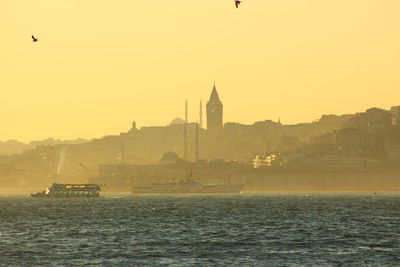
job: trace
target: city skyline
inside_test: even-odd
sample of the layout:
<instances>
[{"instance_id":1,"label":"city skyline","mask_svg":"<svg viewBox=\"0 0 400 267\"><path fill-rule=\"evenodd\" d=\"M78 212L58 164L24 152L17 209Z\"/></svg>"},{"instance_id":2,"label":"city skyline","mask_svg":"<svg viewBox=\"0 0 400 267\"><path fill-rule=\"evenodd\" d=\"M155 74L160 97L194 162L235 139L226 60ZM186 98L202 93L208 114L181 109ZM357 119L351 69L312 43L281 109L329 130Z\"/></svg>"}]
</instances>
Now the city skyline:
<instances>
[{"instance_id":1,"label":"city skyline","mask_svg":"<svg viewBox=\"0 0 400 267\"><path fill-rule=\"evenodd\" d=\"M393 266L399 264L400 156L400 0L289 0L269 1L261 0L143 1L121 0L0 0L0 127L0 202L1 266L314 266Z\"/></svg>"},{"instance_id":2,"label":"city skyline","mask_svg":"<svg viewBox=\"0 0 400 267\"><path fill-rule=\"evenodd\" d=\"M167 123L160 125L147 125L144 123L140 126L135 119L125 123L125 124L123 129L113 129L113 132L107 133L103 133L102 135L98 136L85 137L79 136L71 138L63 138L51 136L47 136L41 139L23 140L12 138L5 140L0 140L0 142L3 141L15 140L24 143L53 139L55 141L69 140L72 141L81 139L84 140L89 140L97 138L100 138L111 135L116 135L128 131L131 124L132 129L139 129L142 127L161 127L179 123L195 123L197 124L206 121L202 128L208 130L208 132L220 135L224 124L227 123L238 123L244 125L250 125L264 121L269 121L281 123L281 119L279 116L277 119L271 118L267 118L260 120L256 120L245 123L232 120L233 121L225 121L223 118L225 115L223 111L224 107L220 98L215 82L209 94L209 98L204 105L201 97L199 101L200 103L196 111L196 104L193 108L188 104L188 100L186 98L184 105L184 111L178 116L173 118ZM319 120L323 115L334 115L336 116L362 114L365 110L360 110L353 113L343 114L334 114L332 113L322 114L315 120L305 122L285 123L281 125L293 125L305 123L311 123ZM397 110L400 105L397 105L382 109L389 111L394 108ZM375 108L381 109L381 107L368 107L368 109ZM217 113L214 112L214 108L218 109Z\"/></svg>"},{"instance_id":3,"label":"city skyline","mask_svg":"<svg viewBox=\"0 0 400 267\"><path fill-rule=\"evenodd\" d=\"M388 109L399 104L400 94L399 65L400 19L397 15L400 3L393 1L339 1L324 3L315 0L303 1L288 0L277 2L253 1L237 9L230 3L207 0L200 5L194 2L166 1L133 3L124 0L117 5L89 0L82 3L75 1L56 2L45 0L39 2L21 1L2 1L0 22L6 26L0 38L2 44L0 69L2 94L0 122L4 129L0 134L0 140L14 139L28 141L50 137L66 139L99 137L124 131L133 119L139 126L166 125L174 118L183 116L182 102L188 98L190 118L196 117L194 110L199 100L207 98L214 79L225 104L224 120L248 124L267 119L281 119L286 125L317 120L323 114L347 114L365 110L374 106ZM40 41L32 43L31 35ZM154 3L161 7L154 10Z\"/></svg>"}]
</instances>

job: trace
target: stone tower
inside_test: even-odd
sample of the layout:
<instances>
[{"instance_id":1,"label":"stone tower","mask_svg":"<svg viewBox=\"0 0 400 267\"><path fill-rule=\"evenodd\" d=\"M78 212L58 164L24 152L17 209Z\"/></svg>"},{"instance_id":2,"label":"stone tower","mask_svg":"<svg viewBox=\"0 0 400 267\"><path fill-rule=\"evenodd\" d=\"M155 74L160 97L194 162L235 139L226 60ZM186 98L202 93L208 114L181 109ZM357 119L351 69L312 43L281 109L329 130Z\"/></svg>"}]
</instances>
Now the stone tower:
<instances>
[{"instance_id":1,"label":"stone tower","mask_svg":"<svg viewBox=\"0 0 400 267\"><path fill-rule=\"evenodd\" d=\"M210 98L206 106L207 124L207 131L211 134L213 134L218 135L222 133L223 127L223 105L219 98L219 96L216 89L215 84L214 84Z\"/></svg>"}]
</instances>

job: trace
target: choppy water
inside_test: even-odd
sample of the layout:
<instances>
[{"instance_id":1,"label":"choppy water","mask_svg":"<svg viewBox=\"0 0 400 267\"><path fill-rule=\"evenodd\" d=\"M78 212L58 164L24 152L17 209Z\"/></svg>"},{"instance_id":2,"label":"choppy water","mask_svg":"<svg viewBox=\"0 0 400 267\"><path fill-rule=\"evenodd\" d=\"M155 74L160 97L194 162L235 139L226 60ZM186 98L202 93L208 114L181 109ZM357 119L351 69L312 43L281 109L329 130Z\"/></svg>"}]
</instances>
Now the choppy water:
<instances>
[{"instance_id":1,"label":"choppy water","mask_svg":"<svg viewBox=\"0 0 400 267\"><path fill-rule=\"evenodd\" d=\"M0 266L138 266L205 266L209 265L230 266L277 266L310 265L321 266L400 265L400 195L288 195L243 194L239 195L167 196L147 196L111 195L97 199L32 199L27 196L0 197Z\"/></svg>"}]
</instances>

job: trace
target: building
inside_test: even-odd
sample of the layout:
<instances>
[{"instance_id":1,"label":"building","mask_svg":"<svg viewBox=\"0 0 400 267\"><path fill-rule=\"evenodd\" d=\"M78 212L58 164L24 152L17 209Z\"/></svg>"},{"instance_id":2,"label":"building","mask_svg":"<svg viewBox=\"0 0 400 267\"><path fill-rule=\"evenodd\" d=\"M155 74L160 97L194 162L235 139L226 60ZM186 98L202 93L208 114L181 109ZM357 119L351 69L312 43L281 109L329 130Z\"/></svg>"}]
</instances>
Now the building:
<instances>
[{"instance_id":1,"label":"building","mask_svg":"<svg viewBox=\"0 0 400 267\"><path fill-rule=\"evenodd\" d=\"M357 129L375 136L379 136L383 135L389 131L392 126L392 115L389 111L377 108L371 108L362 113L358 113L353 117L346 123L344 124L343 128Z\"/></svg>"},{"instance_id":2,"label":"building","mask_svg":"<svg viewBox=\"0 0 400 267\"><path fill-rule=\"evenodd\" d=\"M219 96L214 83L214 85L210 98L206 106L207 120L207 130L210 134L214 135L218 135L222 134L223 126L223 105L219 98Z\"/></svg>"},{"instance_id":3,"label":"building","mask_svg":"<svg viewBox=\"0 0 400 267\"><path fill-rule=\"evenodd\" d=\"M400 106L393 106L395 107L391 107L391 111L390 111L392 115L392 124L395 125L400 125Z\"/></svg>"},{"instance_id":4,"label":"building","mask_svg":"<svg viewBox=\"0 0 400 267\"><path fill-rule=\"evenodd\" d=\"M374 135L381 135L387 133L390 129L392 125L392 117L390 112L389 111L377 108L371 108L367 110L366 109L366 113L368 124L368 132Z\"/></svg>"},{"instance_id":5,"label":"building","mask_svg":"<svg viewBox=\"0 0 400 267\"><path fill-rule=\"evenodd\" d=\"M365 148L367 141L366 133L359 129L353 128L346 128L338 130L335 133L335 148L340 151L348 153L353 154L361 153L363 148Z\"/></svg>"}]
</instances>

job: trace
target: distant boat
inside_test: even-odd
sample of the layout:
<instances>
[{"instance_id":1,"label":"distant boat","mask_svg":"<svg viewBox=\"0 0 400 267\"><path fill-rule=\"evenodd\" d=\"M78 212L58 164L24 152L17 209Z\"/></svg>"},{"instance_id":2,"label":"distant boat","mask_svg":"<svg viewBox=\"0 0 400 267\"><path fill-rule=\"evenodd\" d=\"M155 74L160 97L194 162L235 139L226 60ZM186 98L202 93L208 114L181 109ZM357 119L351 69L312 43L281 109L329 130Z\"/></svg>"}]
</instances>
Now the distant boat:
<instances>
[{"instance_id":1,"label":"distant boat","mask_svg":"<svg viewBox=\"0 0 400 267\"><path fill-rule=\"evenodd\" d=\"M160 183L154 183L148 186L141 186L133 187L132 193L141 194L186 194L209 193L240 193L244 186L244 184L203 184L200 180L196 179L190 173L185 179L178 181L174 182Z\"/></svg>"},{"instance_id":2,"label":"distant boat","mask_svg":"<svg viewBox=\"0 0 400 267\"><path fill-rule=\"evenodd\" d=\"M65 184L53 183L52 186L41 192L36 193L31 195L32 197L37 198L88 198L99 197L99 191L101 191L100 186L96 184Z\"/></svg>"}]
</instances>

